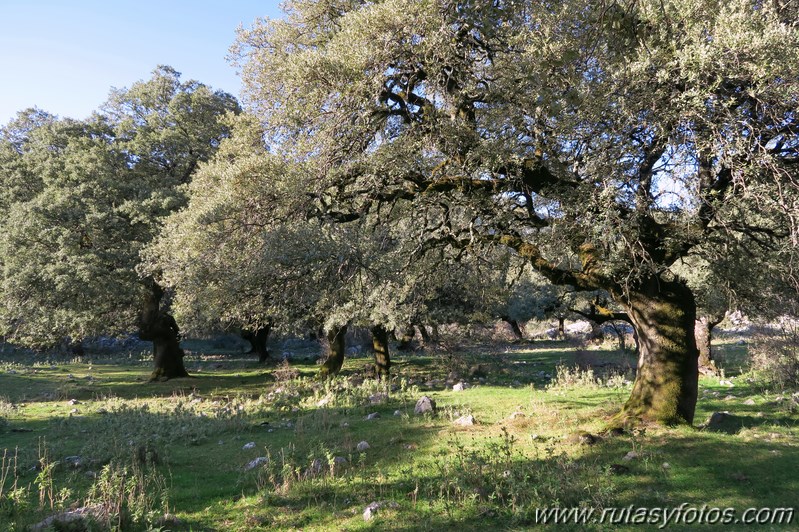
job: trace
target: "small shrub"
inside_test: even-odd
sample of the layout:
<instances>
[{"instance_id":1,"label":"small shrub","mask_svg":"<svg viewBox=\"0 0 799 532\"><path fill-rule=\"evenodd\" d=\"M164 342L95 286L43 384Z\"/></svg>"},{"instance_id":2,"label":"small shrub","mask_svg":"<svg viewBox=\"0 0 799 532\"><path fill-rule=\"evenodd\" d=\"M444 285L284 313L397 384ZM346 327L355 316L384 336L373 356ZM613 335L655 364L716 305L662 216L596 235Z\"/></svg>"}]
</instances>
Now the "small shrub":
<instances>
[{"instance_id":1,"label":"small shrub","mask_svg":"<svg viewBox=\"0 0 799 532\"><path fill-rule=\"evenodd\" d=\"M581 368L578 366L557 365L554 377L547 387L548 390L556 390L560 391L577 388L589 389L610 388L625 388L631 384L631 376L619 370L615 369L607 370L600 374L596 374L593 367Z\"/></svg>"},{"instance_id":2,"label":"small shrub","mask_svg":"<svg viewBox=\"0 0 799 532\"><path fill-rule=\"evenodd\" d=\"M760 327L755 332L749 345L750 361L750 368L756 379L766 386L781 389L791 389L799 387L799 320L784 320L775 327Z\"/></svg>"},{"instance_id":3,"label":"small shrub","mask_svg":"<svg viewBox=\"0 0 799 532\"><path fill-rule=\"evenodd\" d=\"M113 461L105 466L90 490L85 506L93 509L93 515L107 530L133 530L148 529L169 512L169 494L165 477L157 469L142 464L135 458L126 464Z\"/></svg>"},{"instance_id":4,"label":"small shrub","mask_svg":"<svg viewBox=\"0 0 799 532\"><path fill-rule=\"evenodd\" d=\"M286 383L295 380L300 377L300 372L289 363L288 359L283 359L278 368L273 371L273 376L278 383Z\"/></svg>"},{"instance_id":5,"label":"small shrub","mask_svg":"<svg viewBox=\"0 0 799 532\"><path fill-rule=\"evenodd\" d=\"M574 388L583 388L594 389L598 388L600 384L592 368L582 369L576 366L572 367L564 365L558 365L555 371L555 375L551 382L548 384L547 389L556 390L560 390Z\"/></svg>"},{"instance_id":6,"label":"small shrub","mask_svg":"<svg viewBox=\"0 0 799 532\"><path fill-rule=\"evenodd\" d=\"M4 449L2 459L0 462L0 516L8 520L26 514L28 509L29 491L29 487L19 485L18 466L18 453L15 449L13 456L8 449Z\"/></svg>"}]
</instances>

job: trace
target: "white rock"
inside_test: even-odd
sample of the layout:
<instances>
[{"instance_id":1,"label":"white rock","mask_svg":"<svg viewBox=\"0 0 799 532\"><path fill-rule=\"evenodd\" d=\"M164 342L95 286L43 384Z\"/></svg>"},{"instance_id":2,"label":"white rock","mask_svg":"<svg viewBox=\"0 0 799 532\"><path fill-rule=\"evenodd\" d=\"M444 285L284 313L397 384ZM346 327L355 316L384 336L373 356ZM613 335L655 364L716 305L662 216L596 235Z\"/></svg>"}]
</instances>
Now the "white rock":
<instances>
[{"instance_id":1,"label":"white rock","mask_svg":"<svg viewBox=\"0 0 799 532\"><path fill-rule=\"evenodd\" d=\"M380 414L378 412L374 412L369 414L365 417L365 420L373 420L378 419L380 418Z\"/></svg>"},{"instance_id":2,"label":"white rock","mask_svg":"<svg viewBox=\"0 0 799 532\"><path fill-rule=\"evenodd\" d=\"M363 452L369 449L370 445L366 441L362 441L357 444L356 448L358 452Z\"/></svg>"},{"instance_id":3,"label":"white rock","mask_svg":"<svg viewBox=\"0 0 799 532\"><path fill-rule=\"evenodd\" d=\"M247 442L242 448L242 450L247 450L255 448L256 445L255 442Z\"/></svg>"},{"instance_id":4,"label":"white rock","mask_svg":"<svg viewBox=\"0 0 799 532\"><path fill-rule=\"evenodd\" d=\"M434 400L429 397L425 395L420 398L417 402L415 406L414 413L416 414L435 413L436 409L436 404Z\"/></svg>"},{"instance_id":5,"label":"white rock","mask_svg":"<svg viewBox=\"0 0 799 532\"><path fill-rule=\"evenodd\" d=\"M244 471L249 471L264 464L268 463L268 457L262 457L258 457L249 462L244 468Z\"/></svg>"},{"instance_id":6,"label":"white rock","mask_svg":"<svg viewBox=\"0 0 799 532\"><path fill-rule=\"evenodd\" d=\"M471 415L464 415L455 420L454 424L461 426L473 426L476 422L475 418Z\"/></svg>"}]
</instances>

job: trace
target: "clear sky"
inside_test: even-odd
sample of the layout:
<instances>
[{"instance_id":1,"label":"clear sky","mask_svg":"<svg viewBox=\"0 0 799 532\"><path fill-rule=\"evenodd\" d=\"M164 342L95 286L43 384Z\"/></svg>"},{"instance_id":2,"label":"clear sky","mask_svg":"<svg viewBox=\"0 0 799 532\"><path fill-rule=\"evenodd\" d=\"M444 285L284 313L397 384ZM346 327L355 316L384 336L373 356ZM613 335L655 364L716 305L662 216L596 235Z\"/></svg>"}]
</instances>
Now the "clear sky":
<instances>
[{"instance_id":1,"label":"clear sky","mask_svg":"<svg viewBox=\"0 0 799 532\"><path fill-rule=\"evenodd\" d=\"M267 16L273 18L281 16L277 0L0 0L0 125L4 125L21 110L34 106L62 117L86 118L106 100L111 87L124 88L138 80L147 78L158 64L170 65L183 74L182 80L194 79L238 96L240 84L234 68L225 59L239 25L250 26L256 18Z\"/></svg>"}]
</instances>

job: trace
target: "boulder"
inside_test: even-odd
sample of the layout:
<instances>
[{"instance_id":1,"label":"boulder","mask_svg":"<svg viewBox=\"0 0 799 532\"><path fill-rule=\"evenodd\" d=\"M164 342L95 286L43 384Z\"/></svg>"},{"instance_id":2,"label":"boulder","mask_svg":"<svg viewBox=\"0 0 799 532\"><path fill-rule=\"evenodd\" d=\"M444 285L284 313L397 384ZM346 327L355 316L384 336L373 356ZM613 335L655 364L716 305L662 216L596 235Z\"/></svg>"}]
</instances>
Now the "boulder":
<instances>
[{"instance_id":1,"label":"boulder","mask_svg":"<svg viewBox=\"0 0 799 532\"><path fill-rule=\"evenodd\" d=\"M418 415L425 414L429 413L432 414L436 412L436 404L434 400L427 396L422 396L417 402L415 406L414 413Z\"/></svg>"},{"instance_id":2,"label":"boulder","mask_svg":"<svg viewBox=\"0 0 799 532\"><path fill-rule=\"evenodd\" d=\"M464 415L455 420L454 424L461 426L472 426L476 424L475 418L471 415Z\"/></svg>"}]
</instances>

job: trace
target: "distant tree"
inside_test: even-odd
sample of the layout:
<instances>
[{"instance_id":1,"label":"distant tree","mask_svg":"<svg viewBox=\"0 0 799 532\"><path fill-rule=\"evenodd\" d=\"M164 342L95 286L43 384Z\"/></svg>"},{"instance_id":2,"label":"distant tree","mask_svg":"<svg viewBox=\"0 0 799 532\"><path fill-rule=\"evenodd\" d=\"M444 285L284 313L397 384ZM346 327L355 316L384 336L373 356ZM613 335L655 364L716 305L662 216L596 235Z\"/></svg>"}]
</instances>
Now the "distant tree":
<instances>
[{"instance_id":1,"label":"distant tree","mask_svg":"<svg viewBox=\"0 0 799 532\"><path fill-rule=\"evenodd\" d=\"M740 0L603 1L571 0L557 3L501 2L295 0L287 3L285 19L259 22L240 33L236 51L248 101L286 157L307 162L310 168L296 186L339 223L369 216L405 213L417 222L408 238L428 250L440 245L468 251L476 241L510 247L553 283L583 290L605 290L628 314L641 341L638 370L632 394L614 424L653 420L665 423L692 423L697 398L698 354L694 334L695 294L671 267L688 254L710 256L726 248L759 269L765 259L796 264L799 141L796 110L799 96L799 26L787 3Z\"/></svg>"},{"instance_id":2,"label":"distant tree","mask_svg":"<svg viewBox=\"0 0 799 532\"><path fill-rule=\"evenodd\" d=\"M66 337L78 340L93 336L125 333L138 326L140 338L153 341L155 362L152 379L185 376L177 325L165 306L163 289L150 277L139 276L140 251L160 230L163 217L185 204L184 187L199 162L208 159L228 132L217 118L239 109L235 98L194 81L181 82L179 73L168 67L158 67L151 78L123 90L114 90L103 111L86 121L59 120L37 111L26 112L2 130L0 137L0 179L8 192L3 199L7 212L0 234L0 254L3 258L0 316L5 334L24 345L45 346Z\"/></svg>"}]
</instances>

